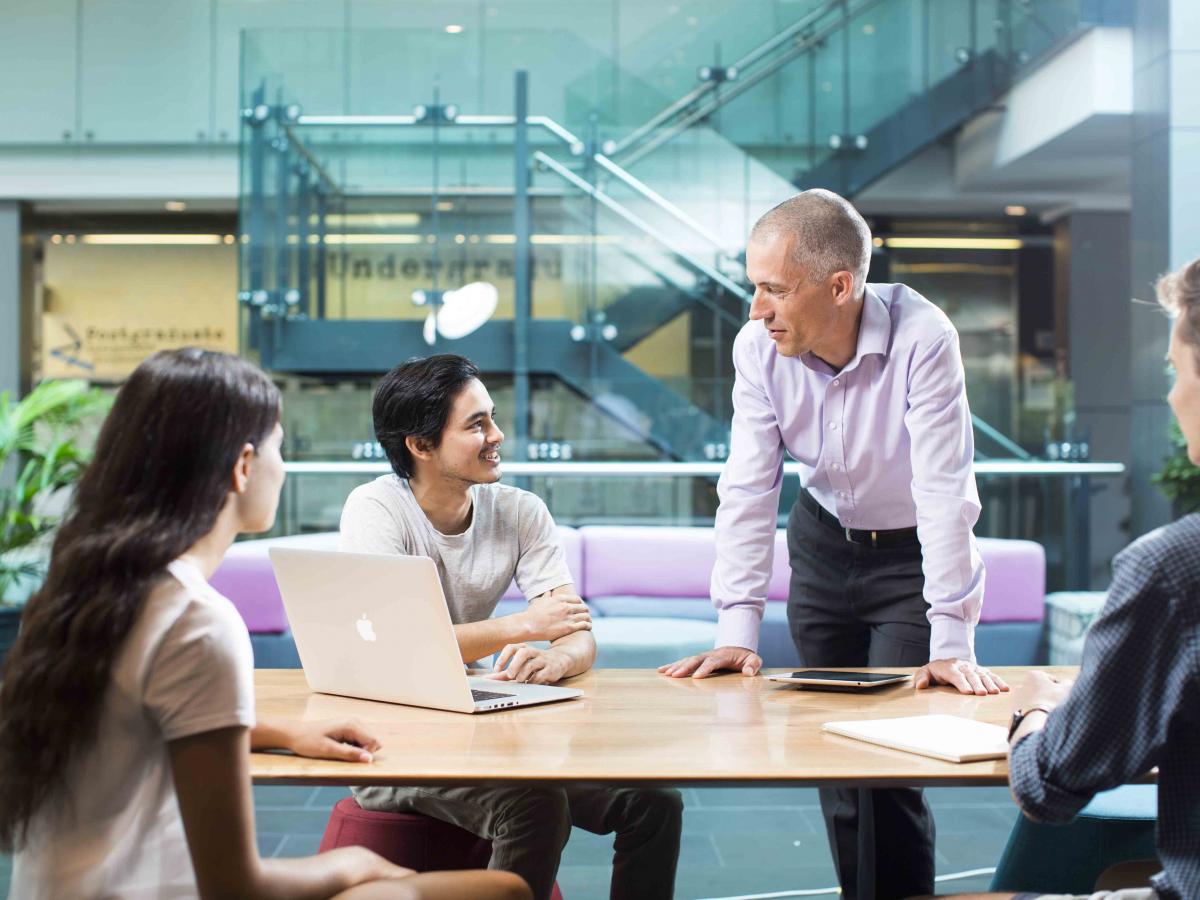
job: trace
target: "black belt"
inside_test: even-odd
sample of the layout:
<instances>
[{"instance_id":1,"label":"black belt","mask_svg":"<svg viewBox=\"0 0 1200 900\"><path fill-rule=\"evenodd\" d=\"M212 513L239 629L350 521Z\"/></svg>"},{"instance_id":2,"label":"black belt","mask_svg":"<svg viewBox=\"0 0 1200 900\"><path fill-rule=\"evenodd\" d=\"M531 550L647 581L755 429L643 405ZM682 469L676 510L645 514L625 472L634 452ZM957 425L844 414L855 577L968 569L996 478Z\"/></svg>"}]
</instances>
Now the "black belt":
<instances>
[{"instance_id":1,"label":"black belt","mask_svg":"<svg viewBox=\"0 0 1200 900\"><path fill-rule=\"evenodd\" d=\"M876 548L916 542L918 539L916 527L885 530L863 530L844 527L838 518L823 508L807 490L801 489L798 501L814 518L831 529L842 533L849 543L868 545Z\"/></svg>"}]
</instances>

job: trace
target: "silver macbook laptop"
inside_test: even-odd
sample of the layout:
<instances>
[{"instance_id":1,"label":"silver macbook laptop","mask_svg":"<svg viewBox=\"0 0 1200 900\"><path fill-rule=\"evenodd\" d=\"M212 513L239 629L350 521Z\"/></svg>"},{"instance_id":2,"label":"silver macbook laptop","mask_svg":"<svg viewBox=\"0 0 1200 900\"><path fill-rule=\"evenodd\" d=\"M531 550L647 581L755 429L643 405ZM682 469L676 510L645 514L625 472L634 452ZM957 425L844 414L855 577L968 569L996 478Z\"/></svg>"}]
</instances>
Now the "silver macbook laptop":
<instances>
[{"instance_id":1,"label":"silver macbook laptop","mask_svg":"<svg viewBox=\"0 0 1200 900\"><path fill-rule=\"evenodd\" d=\"M382 555L271 547L269 553L309 688L314 691L467 713L482 712L582 697L580 690L467 677L434 561L426 557Z\"/></svg>"}]
</instances>

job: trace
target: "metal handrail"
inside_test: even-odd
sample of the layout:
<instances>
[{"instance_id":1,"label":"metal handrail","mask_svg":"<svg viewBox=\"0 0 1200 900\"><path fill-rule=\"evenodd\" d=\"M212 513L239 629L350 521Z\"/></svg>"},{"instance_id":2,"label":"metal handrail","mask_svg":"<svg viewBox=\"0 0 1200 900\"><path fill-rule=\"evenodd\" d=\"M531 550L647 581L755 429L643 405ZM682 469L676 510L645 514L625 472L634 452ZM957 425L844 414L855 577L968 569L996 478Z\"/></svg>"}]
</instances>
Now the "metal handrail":
<instances>
[{"instance_id":1,"label":"metal handrail","mask_svg":"<svg viewBox=\"0 0 1200 900\"><path fill-rule=\"evenodd\" d=\"M598 153L593 157L597 164L645 198L675 218L709 243L723 255L730 258L736 257L737 253L724 247L719 237L709 232L705 227L604 154Z\"/></svg>"},{"instance_id":2,"label":"metal handrail","mask_svg":"<svg viewBox=\"0 0 1200 900\"><path fill-rule=\"evenodd\" d=\"M620 155L662 124L716 88L716 82L706 81L666 107L617 143L611 155ZM811 12L786 29L743 56L733 66L740 71L756 62L762 57L788 41L830 11L843 4L846 0L831 0L821 7Z\"/></svg>"},{"instance_id":3,"label":"metal handrail","mask_svg":"<svg viewBox=\"0 0 1200 900\"><path fill-rule=\"evenodd\" d=\"M296 118L295 124L301 126L339 127L399 127L432 126L434 121L426 119L420 119L414 115L326 115L302 114ZM547 116L526 116L526 124L542 128L567 145L573 154L582 153L583 143L579 138L563 126ZM452 120L436 122L441 127L457 125L467 127L515 127L517 117L510 115L459 115Z\"/></svg>"},{"instance_id":4,"label":"metal handrail","mask_svg":"<svg viewBox=\"0 0 1200 900\"><path fill-rule=\"evenodd\" d=\"M723 105L740 96L799 57L807 53L846 26L850 13L846 0L833 0L820 10L822 15L838 8L843 8L843 16L819 31L813 31L794 43L786 52L747 78L739 77L737 81L727 84L721 93L706 104L695 107L691 112L674 122L670 128L657 133L627 156L625 163L629 165L671 140L697 122L710 116ZM852 10L856 15L881 4L884 0L867 0Z\"/></svg>"},{"instance_id":5,"label":"metal handrail","mask_svg":"<svg viewBox=\"0 0 1200 900\"><path fill-rule=\"evenodd\" d=\"M719 238L687 214L604 154L596 153L593 158L597 164L709 243L723 255L735 259L738 253L724 246ZM295 120L298 126L401 126L408 127L431 124L412 115L301 115ZM526 117L526 124L544 129L564 143L573 155L583 153L583 144L577 136L552 118L540 115ZM510 115L460 115L450 122L441 124L481 127L515 127L517 117Z\"/></svg>"},{"instance_id":6,"label":"metal handrail","mask_svg":"<svg viewBox=\"0 0 1200 900\"><path fill-rule=\"evenodd\" d=\"M972 414L972 422L975 428L992 440L1013 454L1015 458L1023 460L1033 460L1034 456L1010 438L976 415Z\"/></svg>"},{"instance_id":7,"label":"metal handrail","mask_svg":"<svg viewBox=\"0 0 1200 900\"><path fill-rule=\"evenodd\" d=\"M338 192L337 184L326 171L321 163L295 134L290 127L285 124L279 128L289 144L303 159L310 168L325 184L328 189L334 193Z\"/></svg>"},{"instance_id":8,"label":"metal handrail","mask_svg":"<svg viewBox=\"0 0 1200 900\"><path fill-rule=\"evenodd\" d=\"M503 471L512 476L575 477L717 477L723 472L724 462L543 462L505 461ZM1125 474L1125 464L1117 462L1074 462L1031 460L981 460L974 463L974 474L984 476L1092 476L1113 477ZM300 475L354 474L371 475L387 474L392 471L390 463L357 461L307 462L284 462L287 474ZM784 462L784 473L797 476L801 470L800 462Z\"/></svg>"},{"instance_id":9,"label":"metal handrail","mask_svg":"<svg viewBox=\"0 0 1200 900\"><path fill-rule=\"evenodd\" d=\"M748 305L752 298L749 293L722 273L692 258L687 251L605 193L592 185L543 152L538 151L533 154L535 160L557 175L657 241L704 276L721 285Z\"/></svg>"}]
</instances>

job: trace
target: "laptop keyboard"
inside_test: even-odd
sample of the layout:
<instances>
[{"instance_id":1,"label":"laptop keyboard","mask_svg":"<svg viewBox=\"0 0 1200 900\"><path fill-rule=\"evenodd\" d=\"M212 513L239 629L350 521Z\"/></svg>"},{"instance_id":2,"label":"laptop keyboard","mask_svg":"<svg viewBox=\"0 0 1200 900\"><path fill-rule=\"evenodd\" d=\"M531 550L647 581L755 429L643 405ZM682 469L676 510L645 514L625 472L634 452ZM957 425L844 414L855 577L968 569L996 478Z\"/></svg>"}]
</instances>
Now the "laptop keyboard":
<instances>
[{"instance_id":1,"label":"laptop keyboard","mask_svg":"<svg viewBox=\"0 0 1200 900\"><path fill-rule=\"evenodd\" d=\"M507 693L500 693L481 690L476 689L472 689L472 695L475 702L487 701L514 697L515 695Z\"/></svg>"}]
</instances>

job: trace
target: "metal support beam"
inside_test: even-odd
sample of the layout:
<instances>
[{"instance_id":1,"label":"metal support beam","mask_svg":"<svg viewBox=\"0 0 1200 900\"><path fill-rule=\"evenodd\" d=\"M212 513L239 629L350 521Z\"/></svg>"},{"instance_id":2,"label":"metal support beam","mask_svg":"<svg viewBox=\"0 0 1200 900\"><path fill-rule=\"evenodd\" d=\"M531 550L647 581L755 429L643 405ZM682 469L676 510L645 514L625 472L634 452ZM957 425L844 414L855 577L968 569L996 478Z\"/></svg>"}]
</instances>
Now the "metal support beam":
<instances>
[{"instance_id":1,"label":"metal support beam","mask_svg":"<svg viewBox=\"0 0 1200 900\"><path fill-rule=\"evenodd\" d=\"M532 229L529 193L530 178L527 117L528 113L528 85L527 72L519 70L515 73L514 198L514 342L514 440L519 457L524 457L529 439L529 419L531 400L529 372L529 323L532 316L531 287L531 243Z\"/></svg>"},{"instance_id":2,"label":"metal support beam","mask_svg":"<svg viewBox=\"0 0 1200 900\"><path fill-rule=\"evenodd\" d=\"M26 270L22 241L22 207L18 202L0 201L0 391L6 391L14 398L23 394L28 387L29 358L27 313L23 301L23 274Z\"/></svg>"},{"instance_id":3,"label":"metal support beam","mask_svg":"<svg viewBox=\"0 0 1200 900\"><path fill-rule=\"evenodd\" d=\"M23 238L23 208L18 202L2 201L0 205L0 392L6 392L15 400L29 390L32 340L32 329L27 301L30 288L32 249ZM0 482L9 483L16 477L15 461L0 473Z\"/></svg>"},{"instance_id":4,"label":"metal support beam","mask_svg":"<svg viewBox=\"0 0 1200 900\"><path fill-rule=\"evenodd\" d=\"M309 220L311 212L310 202L314 187L309 180L307 167L302 162L298 168L296 217L297 221L297 265L296 282L300 292L300 308L306 316L311 317L314 311L312 293L312 283L311 248L309 242Z\"/></svg>"},{"instance_id":5,"label":"metal support beam","mask_svg":"<svg viewBox=\"0 0 1200 900\"><path fill-rule=\"evenodd\" d=\"M317 219L315 233L317 238L316 251L316 299L315 314L317 319L324 319L326 315L327 289L327 253L325 241L327 231L326 224L326 217L328 213L328 196L323 188L317 186L315 193L316 215Z\"/></svg>"}]
</instances>

